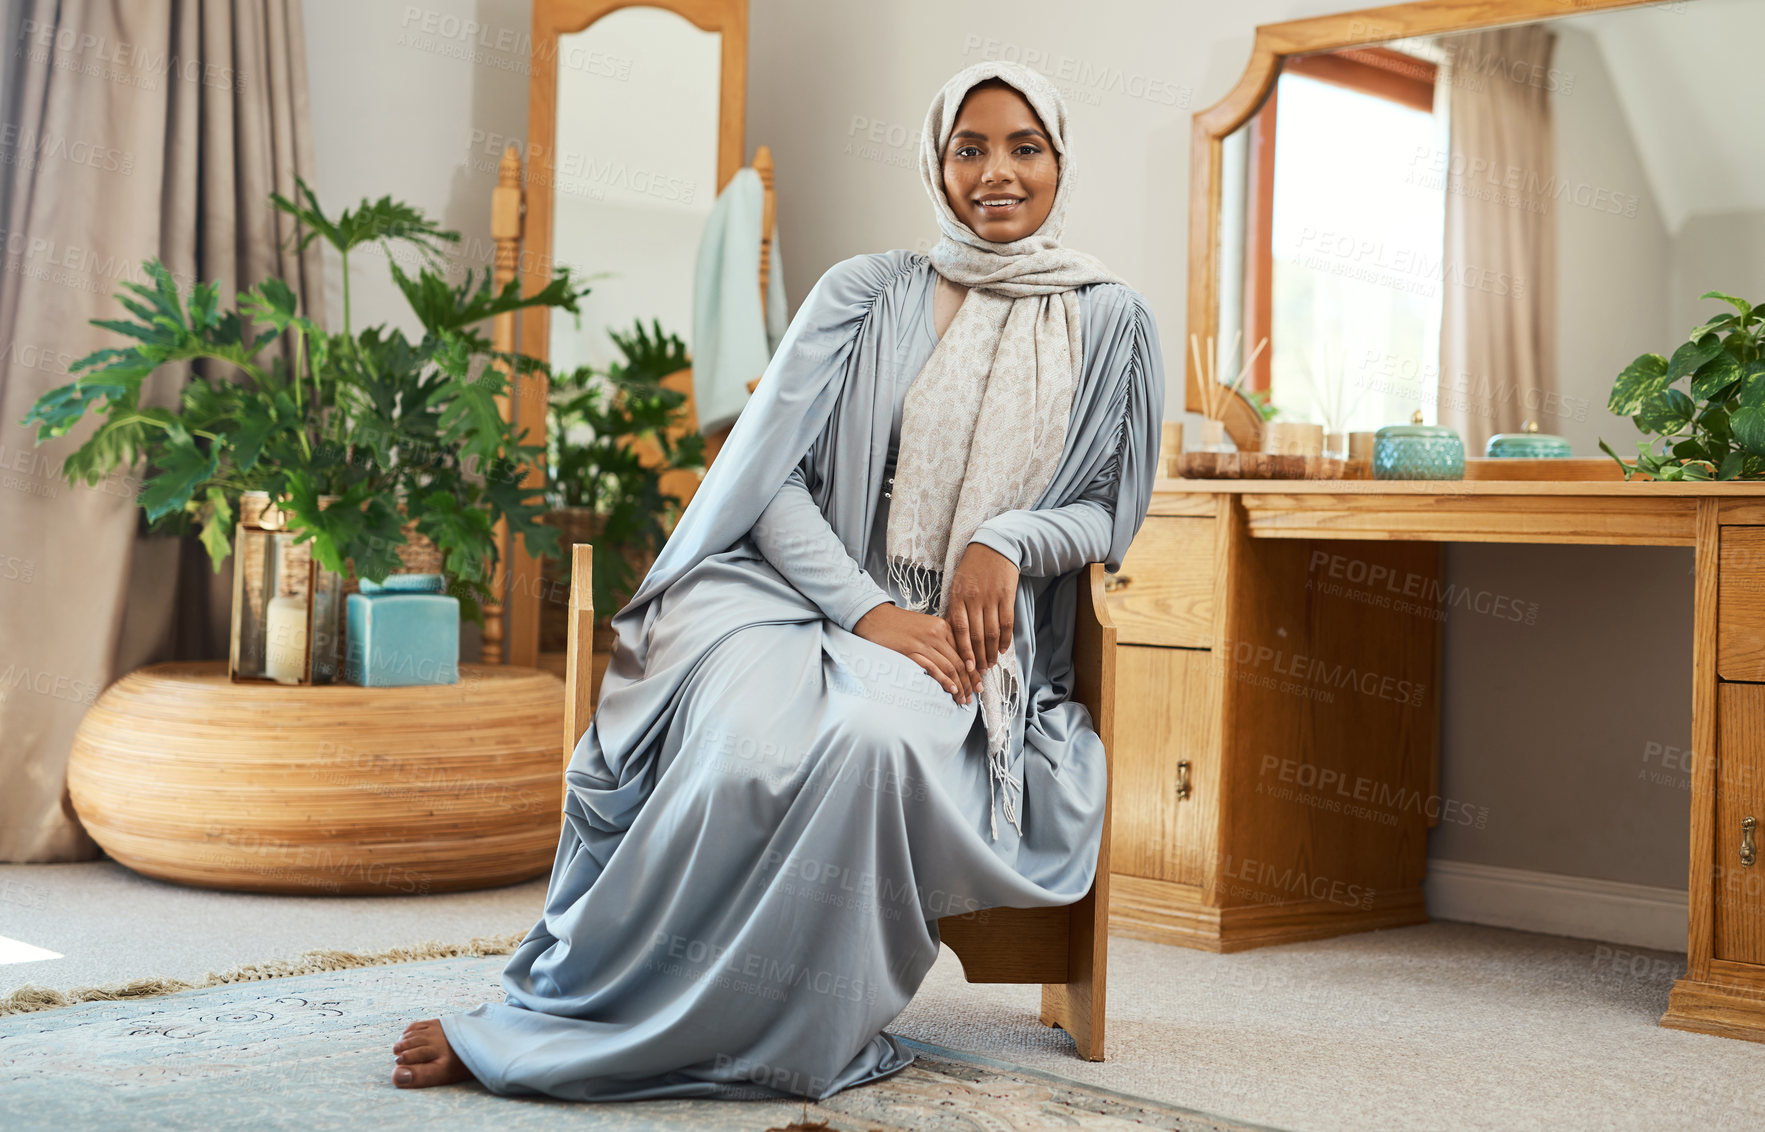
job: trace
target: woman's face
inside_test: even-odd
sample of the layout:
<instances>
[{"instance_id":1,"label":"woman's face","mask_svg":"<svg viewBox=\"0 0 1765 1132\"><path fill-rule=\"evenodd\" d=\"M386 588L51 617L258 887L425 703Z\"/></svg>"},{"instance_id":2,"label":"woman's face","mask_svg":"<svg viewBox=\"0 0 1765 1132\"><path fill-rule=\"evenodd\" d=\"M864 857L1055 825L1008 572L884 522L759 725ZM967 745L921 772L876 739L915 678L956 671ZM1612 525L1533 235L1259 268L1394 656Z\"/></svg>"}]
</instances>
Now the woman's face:
<instances>
[{"instance_id":1,"label":"woman's face","mask_svg":"<svg viewBox=\"0 0 1765 1132\"><path fill-rule=\"evenodd\" d=\"M1021 94L1010 88L988 87L971 91L960 108L943 157L943 184L953 212L982 239L1005 244L1027 237L1040 228L1052 209L1059 176L1058 159L1038 117Z\"/></svg>"}]
</instances>

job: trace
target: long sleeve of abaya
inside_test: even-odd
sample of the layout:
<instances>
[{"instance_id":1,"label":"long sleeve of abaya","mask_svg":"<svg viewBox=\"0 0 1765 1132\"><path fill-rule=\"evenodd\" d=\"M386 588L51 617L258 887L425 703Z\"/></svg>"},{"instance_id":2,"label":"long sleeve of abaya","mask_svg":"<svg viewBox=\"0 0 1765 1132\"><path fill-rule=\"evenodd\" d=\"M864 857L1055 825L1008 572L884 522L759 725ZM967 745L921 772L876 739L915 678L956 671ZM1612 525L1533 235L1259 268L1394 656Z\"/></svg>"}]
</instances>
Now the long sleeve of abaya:
<instances>
[{"instance_id":1,"label":"long sleeve of abaya","mask_svg":"<svg viewBox=\"0 0 1765 1132\"><path fill-rule=\"evenodd\" d=\"M970 541L987 546L1010 560L1025 577L1048 577L1062 575L1092 562L1105 560L1110 548L1114 521L1111 506L1116 490L1112 481L1095 483L1081 499L1065 506L1043 510L1020 509L1003 512L979 526Z\"/></svg>"},{"instance_id":2,"label":"long sleeve of abaya","mask_svg":"<svg viewBox=\"0 0 1765 1132\"><path fill-rule=\"evenodd\" d=\"M816 604L831 621L850 631L869 609L891 601L889 596L853 559L813 499L800 466L794 469L754 524L750 535L764 558L802 594Z\"/></svg>"}]
</instances>

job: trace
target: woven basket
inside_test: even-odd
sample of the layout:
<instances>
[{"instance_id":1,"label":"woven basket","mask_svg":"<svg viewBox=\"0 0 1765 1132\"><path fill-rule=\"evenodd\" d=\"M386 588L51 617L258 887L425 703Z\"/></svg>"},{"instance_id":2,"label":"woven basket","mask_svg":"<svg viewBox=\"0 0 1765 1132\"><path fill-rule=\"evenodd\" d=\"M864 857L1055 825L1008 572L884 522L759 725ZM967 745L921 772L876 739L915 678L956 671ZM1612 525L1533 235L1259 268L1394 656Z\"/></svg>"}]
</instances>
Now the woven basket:
<instances>
[{"instance_id":1,"label":"woven basket","mask_svg":"<svg viewBox=\"0 0 1765 1132\"><path fill-rule=\"evenodd\" d=\"M570 507L552 510L543 517L543 522L560 530L559 557L546 556L542 561L540 652L562 654L568 647L568 607L571 582L569 564L569 548L576 543L595 544L598 537L596 516L592 508ZM608 624L616 609L596 609L594 651L605 652L611 650L613 634ZM629 551L628 558L640 579L647 570L652 558ZM597 545L596 554L603 553Z\"/></svg>"},{"instance_id":2,"label":"woven basket","mask_svg":"<svg viewBox=\"0 0 1765 1132\"><path fill-rule=\"evenodd\" d=\"M410 520L401 529L406 541L395 550L403 566L395 574L443 574L444 555L432 540L418 531L416 520ZM345 594L359 592L359 583L351 562L342 584Z\"/></svg>"}]
</instances>

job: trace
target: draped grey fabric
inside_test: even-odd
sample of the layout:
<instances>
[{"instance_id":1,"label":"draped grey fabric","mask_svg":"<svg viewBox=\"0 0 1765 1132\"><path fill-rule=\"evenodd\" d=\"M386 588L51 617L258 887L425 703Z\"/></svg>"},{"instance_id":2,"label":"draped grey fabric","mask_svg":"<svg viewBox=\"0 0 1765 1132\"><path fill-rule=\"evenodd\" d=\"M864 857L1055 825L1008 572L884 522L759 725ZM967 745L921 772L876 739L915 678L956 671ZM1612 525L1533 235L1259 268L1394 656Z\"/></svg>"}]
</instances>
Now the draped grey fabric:
<instances>
[{"instance_id":1,"label":"draped grey fabric","mask_svg":"<svg viewBox=\"0 0 1765 1132\"><path fill-rule=\"evenodd\" d=\"M188 570L180 539L136 539L138 475L119 473L94 488L69 486L60 475L61 464L92 426L41 448L19 422L37 396L68 381L70 363L121 338L87 323L122 313L112 296L121 281L145 281L140 262L158 256L186 289L197 279L217 282L224 296L273 274L288 280L308 312L324 311L318 245L301 254L289 247L290 223L267 204L272 189L292 195L295 176L313 177L300 0L159 0L149 3L64 3L28 0L12 7L0 156L4 164L4 269L0 277L0 732L0 860L72 860L97 854L66 801L65 772L71 738L87 706L104 686L134 666L169 655L182 622L199 630L185 651L210 651L225 640L227 579L196 560ZM149 379L144 404L171 405L186 375L170 368ZM184 573L192 578L183 610L175 596Z\"/></svg>"},{"instance_id":2,"label":"draped grey fabric","mask_svg":"<svg viewBox=\"0 0 1765 1132\"><path fill-rule=\"evenodd\" d=\"M975 704L959 705L910 660L848 631L888 584L880 543L901 396L931 351L932 270L924 256L895 251L838 263L812 290L700 489L630 604L612 619L618 639L594 719L569 761L563 828L544 913L503 972L506 1000L440 1019L449 1042L476 1077L494 1092L595 1100L677 1097L822 1096L902 1069L912 1054L882 1030L909 1001L938 953L937 918L994 907L1066 905L1082 897L1093 881L1106 787L1103 751L1084 706L1069 701L1077 568L1090 559L1116 570L1149 504L1165 387L1154 321L1137 292L1116 283L1080 289L1085 353L1060 466L1035 507L1002 513L975 536L1021 565L1013 647L1030 686L1012 732L1011 771L1023 781L1023 834L1002 824L997 842L988 835L986 741Z\"/></svg>"}]
</instances>

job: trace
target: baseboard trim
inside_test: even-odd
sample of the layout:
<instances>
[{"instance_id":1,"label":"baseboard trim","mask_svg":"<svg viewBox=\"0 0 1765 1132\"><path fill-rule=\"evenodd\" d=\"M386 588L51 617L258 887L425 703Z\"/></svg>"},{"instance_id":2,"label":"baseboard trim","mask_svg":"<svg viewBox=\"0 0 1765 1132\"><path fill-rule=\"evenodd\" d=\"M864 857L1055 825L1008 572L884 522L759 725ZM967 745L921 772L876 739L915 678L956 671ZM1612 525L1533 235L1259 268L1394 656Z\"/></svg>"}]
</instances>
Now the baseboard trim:
<instances>
[{"instance_id":1,"label":"baseboard trim","mask_svg":"<svg viewBox=\"0 0 1765 1132\"><path fill-rule=\"evenodd\" d=\"M1321 939L1356 932L1420 924L1428 921L1421 888L1379 892L1368 908L1308 899L1216 907L1204 903L1200 887L1112 873L1110 896L1110 934L1222 953Z\"/></svg>"},{"instance_id":2,"label":"baseboard trim","mask_svg":"<svg viewBox=\"0 0 1765 1132\"><path fill-rule=\"evenodd\" d=\"M1429 917L1672 951L1687 950L1688 895L1682 890L1431 858L1424 888Z\"/></svg>"}]
</instances>

